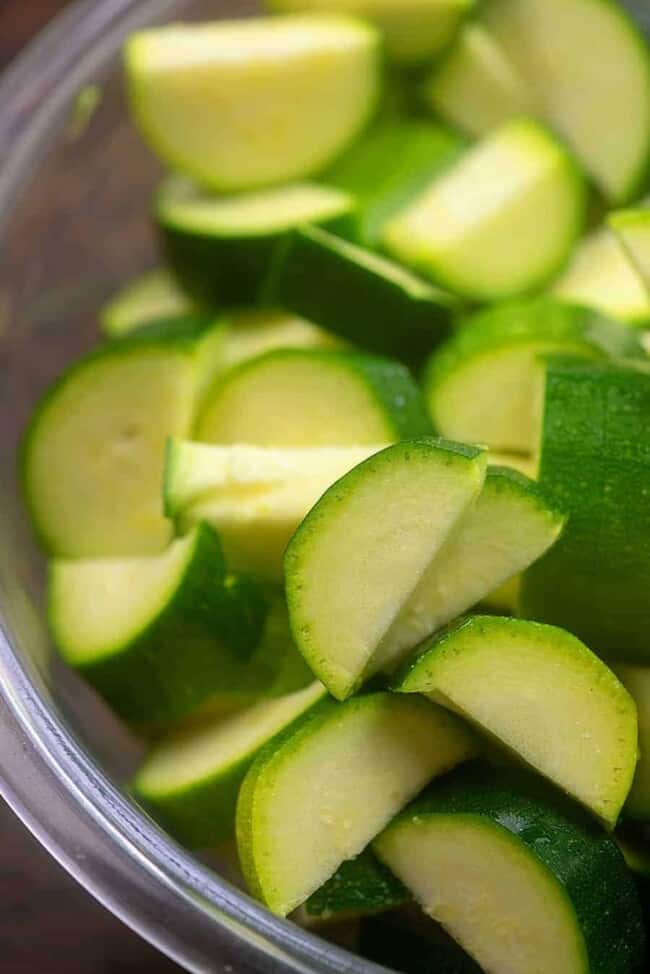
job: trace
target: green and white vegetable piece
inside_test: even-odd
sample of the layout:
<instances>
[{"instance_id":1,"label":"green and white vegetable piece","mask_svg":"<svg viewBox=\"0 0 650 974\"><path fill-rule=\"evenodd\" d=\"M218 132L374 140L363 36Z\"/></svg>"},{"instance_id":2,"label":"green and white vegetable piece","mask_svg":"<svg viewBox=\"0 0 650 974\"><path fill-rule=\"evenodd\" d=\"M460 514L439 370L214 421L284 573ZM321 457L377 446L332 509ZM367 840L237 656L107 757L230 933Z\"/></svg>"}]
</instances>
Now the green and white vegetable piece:
<instances>
[{"instance_id":1,"label":"green and white vegetable piece","mask_svg":"<svg viewBox=\"0 0 650 974\"><path fill-rule=\"evenodd\" d=\"M291 229L304 223L342 226L353 210L354 200L348 193L335 188L309 182L295 183L240 194L212 195L183 177L171 176L164 181L156 196L155 215L165 255L177 278L198 305L210 307L228 305L253 305L279 240Z\"/></svg>"},{"instance_id":2,"label":"green and white vegetable piece","mask_svg":"<svg viewBox=\"0 0 650 974\"><path fill-rule=\"evenodd\" d=\"M299 919L308 926L331 922L338 922L382 913L402 907L410 902L411 896L403 885L376 857L369 847L355 858L342 863L334 875L309 897L299 912Z\"/></svg>"},{"instance_id":3,"label":"green and white vegetable piece","mask_svg":"<svg viewBox=\"0 0 650 974\"><path fill-rule=\"evenodd\" d=\"M610 669L581 642L563 629L517 619L476 615L462 621L432 639L398 677L394 686L400 692L423 693L472 721L509 750L593 812L609 829L614 827L632 785L637 759L637 715L634 701Z\"/></svg>"},{"instance_id":4,"label":"green and white vegetable piece","mask_svg":"<svg viewBox=\"0 0 650 974\"><path fill-rule=\"evenodd\" d=\"M240 309L230 311L222 317L225 328L225 335L221 368L225 372L237 365L270 351L280 348L329 348L340 347L343 343L334 335L328 333L314 324L295 315L277 310Z\"/></svg>"},{"instance_id":5,"label":"green and white vegetable piece","mask_svg":"<svg viewBox=\"0 0 650 974\"><path fill-rule=\"evenodd\" d=\"M639 194L647 177L650 163L650 55L647 43L621 4L605 0L490 0L481 13L482 22L532 88L536 101L549 124L563 136L611 202L626 202Z\"/></svg>"},{"instance_id":6,"label":"green and white vegetable piece","mask_svg":"<svg viewBox=\"0 0 650 974\"><path fill-rule=\"evenodd\" d=\"M543 381L543 357L553 352L588 358L623 357L646 357L637 335L626 326L587 308L571 305L549 297L541 297L507 304L481 311L466 319L455 333L429 360L424 379L424 387L435 427L442 435L463 441L486 443L491 449L530 454L537 448L541 408L540 391Z\"/></svg>"},{"instance_id":7,"label":"green and white vegetable piece","mask_svg":"<svg viewBox=\"0 0 650 974\"><path fill-rule=\"evenodd\" d=\"M172 440L168 448L164 488L165 510L183 530L203 520L218 530L230 567L276 582L283 581L283 555L290 538L313 505L333 483L365 459L384 448L386 444L364 447L267 448L241 445L217 446Z\"/></svg>"},{"instance_id":8,"label":"green and white vegetable piece","mask_svg":"<svg viewBox=\"0 0 650 974\"><path fill-rule=\"evenodd\" d=\"M177 838L193 847L213 846L234 834L236 802L240 786L259 749L326 695L324 688L316 682L307 688L285 696L263 701L229 717L212 719L171 733L156 744L137 773L132 785L133 792Z\"/></svg>"},{"instance_id":9,"label":"green and white vegetable piece","mask_svg":"<svg viewBox=\"0 0 650 974\"><path fill-rule=\"evenodd\" d=\"M583 177L561 144L537 123L523 119L505 125L465 154L461 161L435 181L387 225L383 242L392 255L453 291L475 300L494 300L537 289L561 269L582 229L585 213L585 187Z\"/></svg>"},{"instance_id":10,"label":"green and white vegetable piece","mask_svg":"<svg viewBox=\"0 0 650 974\"><path fill-rule=\"evenodd\" d=\"M626 665L618 665L613 668L616 674L633 698L637 707L639 730L639 760L633 785L628 797L624 811L627 817L644 821L650 821L650 669Z\"/></svg>"},{"instance_id":11,"label":"green and white vegetable piece","mask_svg":"<svg viewBox=\"0 0 650 974\"><path fill-rule=\"evenodd\" d=\"M419 389L407 369L396 362L357 353L316 349L289 349L270 352L233 369L215 388L199 418L195 433L197 440L213 443L285 447L348 446L370 445L430 433L431 421Z\"/></svg>"},{"instance_id":12,"label":"green and white vegetable piece","mask_svg":"<svg viewBox=\"0 0 650 974\"><path fill-rule=\"evenodd\" d=\"M559 803L538 788L534 780L488 772L474 774L461 769L433 785L373 843L377 854L411 891L426 913L443 925L485 971L502 974L625 974L643 969L644 937L640 906L631 875L615 842L568 804Z\"/></svg>"},{"instance_id":13,"label":"green and white vegetable piece","mask_svg":"<svg viewBox=\"0 0 650 974\"><path fill-rule=\"evenodd\" d=\"M174 719L192 711L218 690L230 663L249 660L263 633L266 602L254 583L228 575L218 537L208 526L200 526L186 538L173 542L163 555L122 559L82 560L54 560L50 565L48 600L49 619L54 639L67 663L81 672L121 716L137 723L153 723Z\"/></svg>"},{"instance_id":14,"label":"green and white vegetable piece","mask_svg":"<svg viewBox=\"0 0 650 974\"><path fill-rule=\"evenodd\" d=\"M472 21L462 28L452 47L440 64L436 65L423 85L422 94L424 102L444 119L468 134L479 138L514 118L534 113L534 99L529 85L496 41L479 21Z\"/></svg>"},{"instance_id":15,"label":"green and white vegetable piece","mask_svg":"<svg viewBox=\"0 0 650 974\"><path fill-rule=\"evenodd\" d=\"M360 696L341 704L327 699L261 752L242 783L237 810L237 838L241 863L249 889L276 914L286 915L303 903L335 873L342 863L358 855L387 823L434 777L477 754L476 738L459 719L421 698L403 698L386 692Z\"/></svg>"},{"instance_id":16,"label":"green and white vegetable piece","mask_svg":"<svg viewBox=\"0 0 650 974\"><path fill-rule=\"evenodd\" d=\"M377 31L360 21L342 16L317 15L306 17L258 18L191 25L178 24L133 33L126 45L125 58L128 87L133 114L147 143L173 168L223 193L305 178L324 167L358 135L375 109L380 87L380 38Z\"/></svg>"},{"instance_id":17,"label":"green and white vegetable piece","mask_svg":"<svg viewBox=\"0 0 650 974\"><path fill-rule=\"evenodd\" d=\"M479 495L485 477L486 455L480 449L429 438L400 442L365 461L330 488L310 512L290 542L285 557L285 579L291 626L296 643L315 674L336 698L345 699L360 686L373 655L462 516Z\"/></svg>"},{"instance_id":18,"label":"green and white vegetable piece","mask_svg":"<svg viewBox=\"0 0 650 974\"><path fill-rule=\"evenodd\" d=\"M422 576L414 591L381 641L366 670L366 676L382 670L393 670L422 640L477 604L540 558L557 541L565 522L563 515L551 507L536 483L511 468L489 467L479 498L461 520Z\"/></svg>"},{"instance_id":19,"label":"green and white vegetable piece","mask_svg":"<svg viewBox=\"0 0 650 974\"><path fill-rule=\"evenodd\" d=\"M618 237L624 249L640 275L648 291L648 299L650 303L650 208L619 211L611 214L607 220L610 227Z\"/></svg>"},{"instance_id":20,"label":"green and white vegetable piece","mask_svg":"<svg viewBox=\"0 0 650 974\"><path fill-rule=\"evenodd\" d=\"M165 268L157 268L132 281L117 294L99 311L102 330L107 337L114 338L121 337L152 321L157 321L191 313L192 309L189 299L181 292L171 274Z\"/></svg>"}]
</instances>

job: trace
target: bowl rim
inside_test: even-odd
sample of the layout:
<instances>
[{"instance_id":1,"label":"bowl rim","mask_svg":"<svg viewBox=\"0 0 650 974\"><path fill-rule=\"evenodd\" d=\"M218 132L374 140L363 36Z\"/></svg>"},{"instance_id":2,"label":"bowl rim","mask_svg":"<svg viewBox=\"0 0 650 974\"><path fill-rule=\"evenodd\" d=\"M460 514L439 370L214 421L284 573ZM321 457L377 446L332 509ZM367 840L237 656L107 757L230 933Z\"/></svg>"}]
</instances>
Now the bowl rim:
<instances>
[{"instance_id":1,"label":"bowl rim","mask_svg":"<svg viewBox=\"0 0 650 974\"><path fill-rule=\"evenodd\" d=\"M385 970L283 919L279 919L202 864L170 838L112 782L78 740L52 702L43 678L21 650L8 618L0 611L0 794L41 844L88 892L136 932L188 971L251 974L258 972L320 974L368 974ZM78 92L115 56L125 35L139 26L164 19L179 4L173 0L78 0L58 15L16 58L0 78L0 245L11 215L33 173L67 117ZM9 589L0 577L0 610Z\"/></svg>"}]
</instances>

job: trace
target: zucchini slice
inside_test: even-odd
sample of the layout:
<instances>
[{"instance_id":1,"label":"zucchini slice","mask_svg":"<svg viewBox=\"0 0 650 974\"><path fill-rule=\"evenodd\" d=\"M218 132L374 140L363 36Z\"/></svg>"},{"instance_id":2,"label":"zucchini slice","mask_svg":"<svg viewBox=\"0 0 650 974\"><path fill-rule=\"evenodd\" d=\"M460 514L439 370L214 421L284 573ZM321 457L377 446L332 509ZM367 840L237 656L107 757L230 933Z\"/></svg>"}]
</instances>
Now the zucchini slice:
<instances>
[{"instance_id":1,"label":"zucchini slice","mask_svg":"<svg viewBox=\"0 0 650 974\"><path fill-rule=\"evenodd\" d=\"M571 305L549 297L541 297L513 303L479 312L466 319L462 326L429 360L424 379L424 389L435 427L442 435L463 441L485 443L492 449L516 453L532 454L537 446L541 407L539 392L543 382L543 357L553 352L588 358L633 356L643 358L645 354L637 336L629 328L590 309Z\"/></svg>"},{"instance_id":2,"label":"zucchini slice","mask_svg":"<svg viewBox=\"0 0 650 974\"><path fill-rule=\"evenodd\" d=\"M566 518L551 506L535 482L509 468L489 467L482 490L476 502L462 518L421 578L412 594L382 639L366 671L367 676L379 671L392 670L424 639L487 597L495 590L516 576L546 552L555 543L563 528Z\"/></svg>"},{"instance_id":3,"label":"zucchini slice","mask_svg":"<svg viewBox=\"0 0 650 974\"><path fill-rule=\"evenodd\" d=\"M426 913L441 923L484 970L498 974L625 974L642 969L645 939L638 896L617 844L569 805L559 804L527 778L459 770L433 785L372 844L378 855L411 891Z\"/></svg>"},{"instance_id":4,"label":"zucchini slice","mask_svg":"<svg viewBox=\"0 0 650 974\"><path fill-rule=\"evenodd\" d=\"M650 208L619 211L611 214L608 219L608 225L617 236L627 254L640 276L648 292L648 299L650 303Z\"/></svg>"},{"instance_id":5,"label":"zucchini slice","mask_svg":"<svg viewBox=\"0 0 650 974\"><path fill-rule=\"evenodd\" d=\"M275 913L286 915L302 904L334 874L342 863L358 855L399 810L405 806L432 778L477 754L475 736L461 721L422 698L403 698L386 692L360 696L341 704L327 699L260 753L243 782L237 808L237 841L242 868L250 891Z\"/></svg>"},{"instance_id":6,"label":"zucchini slice","mask_svg":"<svg viewBox=\"0 0 650 974\"><path fill-rule=\"evenodd\" d=\"M294 231L280 246L263 290L263 300L270 305L281 306L308 318L341 337L374 353L393 357L417 365L451 330L454 313L460 307L455 298L394 262L367 249L357 246L321 229L306 227Z\"/></svg>"},{"instance_id":7,"label":"zucchini slice","mask_svg":"<svg viewBox=\"0 0 650 974\"><path fill-rule=\"evenodd\" d=\"M54 639L65 661L84 675L118 713L127 720L140 723L170 721L194 710L219 688L229 664L247 661L261 639L266 611L265 599L253 582L228 575L218 537L208 526L200 526L186 538L173 542L163 555L122 559L56 560L50 564L48 595L49 618Z\"/></svg>"},{"instance_id":8,"label":"zucchini slice","mask_svg":"<svg viewBox=\"0 0 650 974\"><path fill-rule=\"evenodd\" d=\"M193 847L211 847L234 835L236 803L240 785L259 750L326 695L324 688L316 682L305 689L275 699L265 700L229 717L212 719L170 733L156 744L137 773L132 784L133 793L176 838Z\"/></svg>"},{"instance_id":9,"label":"zucchini slice","mask_svg":"<svg viewBox=\"0 0 650 974\"><path fill-rule=\"evenodd\" d=\"M382 31L386 50L390 59L397 64L411 66L426 62L439 54L449 43L462 20L474 6L474 0L265 0L270 9L280 13L301 13L317 11L343 12L365 18Z\"/></svg>"},{"instance_id":10,"label":"zucchini slice","mask_svg":"<svg viewBox=\"0 0 650 974\"><path fill-rule=\"evenodd\" d=\"M632 325L644 325L650 322L650 298L636 269L621 245L608 227L601 227L591 232L578 245L566 269L552 285L550 293L561 299L591 307Z\"/></svg>"},{"instance_id":11,"label":"zucchini slice","mask_svg":"<svg viewBox=\"0 0 650 974\"><path fill-rule=\"evenodd\" d=\"M309 897L300 911L300 919L308 925L329 922L338 922L382 913L399 908L410 902L410 894L399 880L377 859L369 847L355 858L342 863L334 875Z\"/></svg>"},{"instance_id":12,"label":"zucchini slice","mask_svg":"<svg viewBox=\"0 0 650 974\"><path fill-rule=\"evenodd\" d=\"M192 307L188 298L178 287L172 275L165 268L157 268L133 280L114 296L100 311L100 322L103 333L109 338L121 337L151 322L192 313Z\"/></svg>"},{"instance_id":13,"label":"zucchini slice","mask_svg":"<svg viewBox=\"0 0 650 974\"><path fill-rule=\"evenodd\" d=\"M199 24L178 24L138 32L130 36L125 51L126 76L133 116L150 147L173 168L221 192L244 190L303 178L323 168L356 137L373 113L380 91L380 37L373 27L341 15L304 17L262 18Z\"/></svg>"},{"instance_id":14,"label":"zucchini slice","mask_svg":"<svg viewBox=\"0 0 650 974\"><path fill-rule=\"evenodd\" d=\"M625 665L615 665L614 671L635 701L638 713L639 735L639 760L633 785L627 799L624 811L627 817L643 821L650 821L650 670L640 667Z\"/></svg>"},{"instance_id":15,"label":"zucchini slice","mask_svg":"<svg viewBox=\"0 0 650 974\"><path fill-rule=\"evenodd\" d=\"M328 487L362 461L384 448L385 444L365 447L326 447L287 449L246 446L215 446L172 440L168 447L164 484L165 511L184 530L201 521L209 523L219 532L229 566L273 582L283 582L283 556L289 540L305 516Z\"/></svg>"},{"instance_id":16,"label":"zucchini slice","mask_svg":"<svg viewBox=\"0 0 650 974\"><path fill-rule=\"evenodd\" d=\"M495 300L539 288L561 269L584 225L586 192L583 177L563 147L536 122L524 119L507 124L466 153L459 163L432 183L386 226L383 241L389 253L451 290L474 300Z\"/></svg>"},{"instance_id":17,"label":"zucchini slice","mask_svg":"<svg viewBox=\"0 0 650 974\"><path fill-rule=\"evenodd\" d=\"M278 310L241 309L228 311L222 318L226 330L221 367L222 374L235 366L270 351L281 348L335 348L343 345L340 339L312 323L293 314Z\"/></svg>"},{"instance_id":18,"label":"zucchini slice","mask_svg":"<svg viewBox=\"0 0 650 974\"><path fill-rule=\"evenodd\" d=\"M292 228L305 223L338 225L353 208L353 198L341 190L312 183L297 183L241 194L211 195L188 180L172 175L164 181L156 196L155 215L165 255L183 289L199 305L209 307L227 305L254 304L277 243Z\"/></svg>"},{"instance_id":19,"label":"zucchini slice","mask_svg":"<svg viewBox=\"0 0 650 974\"><path fill-rule=\"evenodd\" d=\"M530 86L496 41L479 21L472 21L462 28L448 54L433 70L423 84L422 95L425 104L447 121L469 135L480 139L494 129L517 117L534 113L534 99Z\"/></svg>"},{"instance_id":20,"label":"zucchini slice","mask_svg":"<svg viewBox=\"0 0 650 974\"><path fill-rule=\"evenodd\" d=\"M297 645L315 674L336 698L343 700L360 686L373 655L461 517L479 494L485 476L486 456L480 449L426 437L394 445L365 461L329 489L310 512L290 542L285 557L285 579L291 627Z\"/></svg>"},{"instance_id":21,"label":"zucchini slice","mask_svg":"<svg viewBox=\"0 0 650 974\"><path fill-rule=\"evenodd\" d=\"M646 596L650 581L650 509L646 496L649 460L646 446L650 416L650 367L644 362L594 362L554 360L547 366L539 480L551 502L561 506L568 516L567 526L557 544L525 573L521 593L521 612L527 617L565 627L585 641L590 648L609 659L644 664L650 660L650 604Z\"/></svg>"},{"instance_id":22,"label":"zucchini slice","mask_svg":"<svg viewBox=\"0 0 650 974\"><path fill-rule=\"evenodd\" d=\"M565 139L611 202L625 202L634 198L642 189L650 167L650 54L646 41L620 3L607 0L490 0L482 12L482 21L530 85L544 117Z\"/></svg>"},{"instance_id":23,"label":"zucchini slice","mask_svg":"<svg viewBox=\"0 0 650 974\"><path fill-rule=\"evenodd\" d=\"M195 431L196 440L213 443L292 447L336 446L375 444L430 433L431 422L420 391L406 368L397 362L355 353L317 349L285 349L267 353L234 369L218 384L206 402Z\"/></svg>"},{"instance_id":24,"label":"zucchini slice","mask_svg":"<svg viewBox=\"0 0 650 974\"><path fill-rule=\"evenodd\" d=\"M490 616L475 616L464 620L424 644L418 658L408 663L394 685L399 692L429 694L431 698L466 717L545 777L587 807L609 828L613 828L632 785L637 759L637 715L634 701L611 670L580 641L562 629L522 620Z\"/></svg>"}]
</instances>

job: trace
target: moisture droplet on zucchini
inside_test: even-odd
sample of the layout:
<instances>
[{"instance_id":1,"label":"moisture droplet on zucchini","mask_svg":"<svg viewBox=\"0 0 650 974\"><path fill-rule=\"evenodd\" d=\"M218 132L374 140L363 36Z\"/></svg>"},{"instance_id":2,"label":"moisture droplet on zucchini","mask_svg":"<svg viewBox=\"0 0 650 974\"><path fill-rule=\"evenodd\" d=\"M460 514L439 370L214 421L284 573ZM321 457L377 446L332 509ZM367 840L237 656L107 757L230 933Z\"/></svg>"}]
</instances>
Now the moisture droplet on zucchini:
<instances>
[{"instance_id":1,"label":"moisture droplet on zucchini","mask_svg":"<svg viewBox=\"0 0 650 974\"><path fill-rule=\"evenodd\" d=\"M216 446L172 440L168 447L164 484L165 511L183 530L203 520L218 530L230 566L270 581L283 582L283 555L289 540L305 516L329 486L358 464L383 448L386 444L364 447L322 447L291 449L269 448L240 445Z\"/></svg>"},{"instance_id":2,"label":"moisture droplet on zucchini","mask_svg":"<svg viewBox=\"0 0 650 974\"><path fill-rule=\"evenodd\" d=\"M180 840L193 847L212 847L234 834L236 803L240 785L259 750L285 728L326 695L324 688L316 682L307 688L285 696L263 701L229 717L212 719L169 734L155 745L134 779L132 789L137 798Z\"/></svg>"},{"instance_id":3,"label":"moisture droplet on zucchini","mask_svg":"<svg viewBox=\"0 0 650 974\"><path fill-rule=\"evenodd\" d=\"M335 873L342 863L358 855L387 823L434 777L477 754L474 736L459 719L421 698L403 698L386 692L360 696L341 704L331 700L322 703L260 753L244 780L237 805L237 841L242 868L250 891L276 914L286 915L303 903Z\"/></svg>"},{"instance_id":4,"label":"moisture droplet on zucchini","mask_svg":"<svg viewBox=\"0 0 650 974\"><path fill-rule=\"evenodd\" d=\"M534 102L532 92L528 84L494 38L478 21L472 21L461 29L451 49L439 65L435 67L423 85L422 94L425 104L447 121L469 135L479 138L516 117L534 113Z\"/></svg>"},{"instance_id":5,"label":"moisture droplet on zucchini","mask_svg":"<svg viewBox=\"0 0 650 974\"><path fill-rule=\"evenodd\" d=\"M393 669L424 639L484 599L543 555L559 537L565 522L563 515L551 507L536 483L512 469L489 466L482 490L475 504L466 512L421 578L414 591L381 641L366 671L366 675Z\"/></svg>"},{"instance_id":6,"label":"moisture droplet on zucchini","mask_svg":"<svg viewBox=\"0 0 650 974\"><path fill-rule=\"evenodd\" d=\"M639 760L633 785L626 802L624 812L627 817L644 821L650 821L650 669L625 665L618 665L613 668L616 674L633 698L637 707L639 730Z\"/></svg>"},{"instance_id":7,"label":"moisture droplet on zucchini","mask_svg":"<svg viewBox=\"0 0 650 974\"><path fill-rule=\"evenodd\" d=\"M435 427L442 435L463 441L483 443L496 450L530 454L536 449L539 429L540 391L543 381L543 357L554 352L587 358L645 356L637 336L627 327L592 310L563 303L556 299L542 297L498 306L470 316L447 342L433 354L426 368L424 387Z\"/></svg>"},{"instance_id":8,"label":"moisture droplet on zucchini","mask_svg":"<svg viewBox=\"0 0 650 974\"><path fill-rule=\"evenodd\" d=\"M419 365L423 357L449 334L459 304L455 298L387 258L355 245L321 229L305 227L292 232L278 249L262 293L263 301L272 306L281 306L306 317L350 342L377 354L391 356L410 364Z\"/></svg>"},{"instance_id":9,"label":"moisture droplet on zucchini","mask_svg":"<svg viewBox=\"0 0 650 974\"><path fill-rule=\"evenodd\" d=\"M632 263L639 274L648 292L648 300L650 304L650 208L645 208L615 212L608 217L608 224L618 238Z\"/></svg>"},{"instance_id":10,"label":"moisture droplet on zucchini","mask_svg":"<svg viewBox=\"0 0 650 974\"><path fill-rule=\"evenodd\" d=\"M80 560L54 560L50 565L48 599L49 620L54 639L66 663L80 671L117 712L127 720L139 723L156 723L175 719L193 711L219 689L231 663L237 665L249 659L263 633L266 601L254 583L228 574L218 538L211 528L200 526L185 539L174 541L163 555L122 559Z\"/></svg>"},{"instance_id":11,"label":"moisture droplet on zucchini","mask_svg":"<svg viewBox=\"0 0 650 974\"><path fill-rule=\"evenodd\" d=\"M165 256L185 291L201 306L246 305L255 304L259 288L268 269L275 247L289 230L304 223L340 226L352 211L354 202L350 195L338 189L313 183L297 183L241 194L219 195L210 194L186 179L174 175L164 181L156 196L155 215Z\"/></svg>"},{"instance_id":12,"label":"moisture droplet on zucchini","mask_svg":"<svg viewBox=\"0 0 650 974\"><path fill-rule=\"evenodd\" d=\"M375 651L463 514L478 496L485 478L486 456L480 449L428 438L399 443L366 460L330 488L312 509L292 539L285 555L285 579L291 627L297 645L315 674L336 698L343 700L358 688Z\"/></svg>"},{"instance_id":13,"label":"moisture droplet on zucchini","mask_svg":"<svg viewBox=\"0 0 650 974\"><path fill-rule=\"evenodd\" d=\"M110 338L121 337L152 321L157 321L191 313L192 307L186 295L182 293L169 271L162 267L153 270L132 281L115 295L100 311L100 320L103 333Z\"/></svg>"},{"instance_id":14,"label":"moisture droplet on zucchini","mask_svg":"<svg viewBox=\"0 0 650 974\"><path fill-rule=\"evenodd\" d=\"M637 714L633 699L609 668L573 635L561 629L517 619L475 615L458 623L426 643L416 659L406 664L394 687L400 692L428 694L433 700L466 717L526 763L590 809L609 829L614 827L631 786L637 760Z\"/></svg>"},{"instance_id":15,"label":"moisture droplet on zucchini","mask_svg":"<svg viewBox=\"0 0 650 974\"><path fill-rule=\"evenodd\" d=\"M469 151L454 167L437 179L386 226L383 242L391 254L449 289L474 300L492 300L517 295L540 287L562 267L582 229L585 215L585 186L583 177L561 144L537 123L523 119L504 126Z\"/></svg>"},{"instance_id":16,"label":"moisture droplet on zucchini","mask_svg":"<svg viewBox=\"0 0 650 974\"><path fill-rule=\"evenodd\" d=\"M303 178L325 167L362 130L375 108L380 88L380 37L374 29L360 21L339 15L305 17L261 18L213 23L172 25L134 33L126 43L125 63L132 113L144 138L166 163L211 188L225 192L244 190Z\"/></svg>"},{"instance_id":17,"label":"moisture droplet on zucchini","mask_svg":"<svg viewBox=\"0 0 650 974\"><path fill-rule=\"evenodd\" d=\"M642 969L645 939L640 907L634 884L616 843L574 809L542 791L534 780L524 777L461 769L433 785L372 844L378 855L412 892L426 913L441 924L486 971L502 974L627 974Z\"/></svg>"},{"instance_id":18,"label":"moisture droplet on zucchini","mask_svg":"<svg viewBox=\"0 0 650 974\"><path fill-rule=\"evenodd\" d=\"M411 896L403 885L376 857L368 847L356 858L344 862L327 882L309 897L300 911L300 919L307 925L326 922L337 922L382 913L402 907L410 902Z\"/></svg>"},{"instance_id":19,"label":"moisture droplet on zucchini","mask_svg":"<svg viewBox=\"0 0 650 974\"><path fill-rule=\"evenodd\" d=\"M406 368L397 362L356 353L315 349L289 349L270 352L233 369L216 387L206 402L195 431L196 439L211 443L296 447L369 445L430 433L431 422L419 389Z\"/></svg>"}]
</instances>

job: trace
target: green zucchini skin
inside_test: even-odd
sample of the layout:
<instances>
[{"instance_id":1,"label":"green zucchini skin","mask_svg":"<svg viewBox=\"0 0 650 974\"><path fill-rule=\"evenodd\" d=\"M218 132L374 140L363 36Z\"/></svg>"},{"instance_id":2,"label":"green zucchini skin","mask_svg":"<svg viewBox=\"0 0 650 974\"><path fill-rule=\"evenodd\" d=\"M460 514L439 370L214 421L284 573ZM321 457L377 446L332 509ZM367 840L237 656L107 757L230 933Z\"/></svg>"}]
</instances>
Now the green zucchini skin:
<instances>
[{"instance_id":1,"label":"green zucchini skin","mask_svg":"<svg viewBox=\"0 0 650 974\"><path fill-rule=\"evenodd\" d=\"M167 723L189 714L220 689L228 672L223 657L231 658L235 667L248 660L261 639L267 608L266 598L256 583L247 578L228 575L219 540L212 528L202 525L198 533L194 555L177 589L160 614L151 621L150 625L116 653L76 667L81 674L123 719L134 724Z\"/></svg>"},{"instance_id":2,"label":"green zucchini skin","mask_svg":"<svg viewBox=\"0 0 650 974\"><path fill-rule=\"evenodd\" d=\"M365 255L377 261L376 256L339 240L333 235L318 229L306 227L292 231L278 248L262 292L262 302L271 306L283 307L376 354L393 357L415 367L438 343L449 335L458 303L451 295L413 276L413 289L363 263ZM410 274L395 264L396 269L406 277Z\"/></svg>"},{"instance_id":3,"label":"green zucchini skin","mask_svg":"<svg viewBox=\"0 0 650 974\"><path fill-rule=\"evenodd\" d=\"M316 920L340 920L380 913L401 907L412 901L407 889L377 858L369 847L356 858L343 863L332 877L305 902L303 910L308 918Z\"/></svg>"},{"instance_id":4,"label":"green zucchini skin","mask_svg":"<svg viewBox=\"0 0 650 974\"><path fill-rule=\"evenodd\" d=\"M542 782L528 774L484 768L474 765L454 771L429 787L411 806L398 816L397 821L439 814L461 814L486 819L506 829L548 868L562 886L572 904L587 950L589 974L637 974L642 971L645 952L645 935L639 901L633 878L615 841L571 803L551 794Z\"/></svg>"},{"instance_id":5,"label":"green zucchini skin","mask_svg":"<svg viewBox=\"0 0 650 974\"><path fill-rule=\"evenodd\" d=\"M650 461L647 440L650 411L650 368L645 363L585 362L554 359L548 364L539 480L549 499L568 513L568 525L556 545L524 574L519 611L523 616L559 625L579 636L591 649L608 658L638 662L650 662L650 605L647 594L650 583L650 507L647 502L647 486Z\"/></svg>"}]
</instances>

